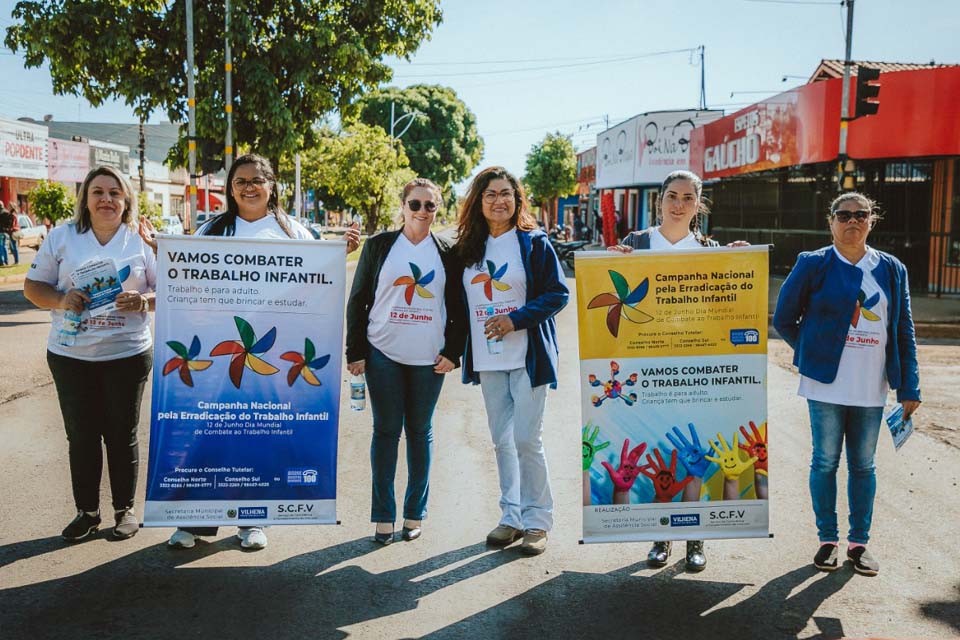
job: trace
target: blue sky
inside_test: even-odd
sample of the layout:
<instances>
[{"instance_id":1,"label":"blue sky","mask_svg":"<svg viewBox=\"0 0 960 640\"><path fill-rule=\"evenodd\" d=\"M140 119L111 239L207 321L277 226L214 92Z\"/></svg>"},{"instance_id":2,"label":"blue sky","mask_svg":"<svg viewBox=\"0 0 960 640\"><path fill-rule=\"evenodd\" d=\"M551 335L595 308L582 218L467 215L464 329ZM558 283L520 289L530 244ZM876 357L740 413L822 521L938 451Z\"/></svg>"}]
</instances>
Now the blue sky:
<instances>
[{"instance_id":1,"label":"blue sky","mask_svg":"<svg viewBox=\"0 0 960 640\"><path fill-rule=\"evenodd\" d=\"M410 61L393 61L396 86L432 82L453 87L475 114L487 147L481 166L500 164L521 175L529 148L551 130L573 135L578 151L592 146L607 117L611 125L641 112L698 106L701 70L694 48L705 46L707 107L732 111L805 81L823 58L843 58L845 13L837 0L653 0L575 2L571 0L485 1L451 0L443 3L444 21ZM960 21L960 2L953 0L857 0L855 7L853 58L879 61L960 63L960 43L956 29ZM22 58L0 48L0 117L55 115L55 119L106 122L135 122L130 110L120 103L93 109L78 97L53 97L46 69L23 70ZM10 11L16 2L0 0L0 28L11 25Z\"/></svg>"}]
</instances>

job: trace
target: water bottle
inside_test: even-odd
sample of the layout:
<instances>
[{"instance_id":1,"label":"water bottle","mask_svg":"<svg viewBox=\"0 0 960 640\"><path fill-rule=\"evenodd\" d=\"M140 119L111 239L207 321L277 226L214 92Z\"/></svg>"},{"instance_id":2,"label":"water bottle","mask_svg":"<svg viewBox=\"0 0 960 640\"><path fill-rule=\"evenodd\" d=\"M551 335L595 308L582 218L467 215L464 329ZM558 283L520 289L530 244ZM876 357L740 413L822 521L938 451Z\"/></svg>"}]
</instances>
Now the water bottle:
<instances>
[{"instance_id":1,"label":"water bottle","mask_svg":"<svg viewBox=\"0 0 960 640\"><path fill-rule=\"evenodd\" d=\"M357 411L364 411L366 402L365 383L365 376L362 374L352 376L350 382L350 405L352 410Z\"/></svg>"},{"instance_id":2,"label":"water bottle","mask_svg":"<svg viewBox=\"0 0 960 640\"><path fill-rule=\"evenodd\" d=\"M488 353L491 355L498 355L503 353L504 346L502 340L498 340L497 337L491 336L487 338L487 343ZM487 317L489 318L494 316L494 308L491 306L487 308Z\"/></svg>"},{"instance_id":3,"label":"water bottle","mask_svg":"<svg viewBox=\"0 0 960 640\"><path fill-rule=\"evenodd\" d=\"M81 320L81 315L67 308L64 314L63 320L58 334L57 341L59 345L68 347L75 344L75 340L80 328Z\"/></svg>"}]
</instances>

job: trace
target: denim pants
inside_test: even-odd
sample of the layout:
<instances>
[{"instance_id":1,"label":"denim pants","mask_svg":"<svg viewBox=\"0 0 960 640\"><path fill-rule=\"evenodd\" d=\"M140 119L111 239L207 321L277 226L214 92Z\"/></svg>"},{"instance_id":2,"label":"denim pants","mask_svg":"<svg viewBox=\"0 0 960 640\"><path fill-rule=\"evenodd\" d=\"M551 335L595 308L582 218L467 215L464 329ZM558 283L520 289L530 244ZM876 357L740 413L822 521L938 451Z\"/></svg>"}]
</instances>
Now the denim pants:
<instances>
[{"instance_id":1,"label":"denim pants","mask_svg":"<svg viewBox=\"0 0 960 640\"><path fill-rule=\"evenodd\" d=\"M103 444L106 448L113 507L116 511L132 508L134 504L139 462L139 453L137 433L143 389L152 365L152 350L133 356L114 360L93 362L63 356L47 351L47 359L56 387L68 442L70 469L75 506L79 510L91 512L99 511L99 491L103 461Z\"/></svg>"},{"instance_id":2,"label":"denim pants","mask_svg":"<svg viewBox=\"0 0 960 640\"><path fill-rule=\"evenodd\" d=\"M812 432L813 451L809 484L820 542L838 542L839 536L836 508L837 488L836 476L844 441L847 449L849 521L850 528L848 542L864 544L868 543L876 486L874 458L882 419L883 407L855 407L808 400Z\"/></svg>"},{"instance_id":3,"label":"denim pants","mask_svg":"<svg viewBox=\"0 0 960 640\"><path fill-rule=\"evenodd\" d=\"M4 232L0 232L0 265L8 265L8 257L6 245L7 245L7 234Z\"/></svg>"},{"instance_id":4,"label":"denim pants","mask_svg":"<svg viewBox=\"0 0 960 640\"><path fill-rule=\"evenodd\" d=\"M3 234L5 240L9 240L10 246L10 250L12 254L14 263L19 263L18 242L14 237L13 232L9 232Z\"/></svg>"},{"instance_id":5,"label":"denim pants","mask_svg":"<svg viewBox=\"0 0 960 640\"><path fill-rule=\"evenodd\" d=\"M408 476L403 508L403 518L413 520L421 520L426 516L433 440L432 418L445 375L434 373L434 365L407 365L395 362L371 345L365 369L373 420L373 431L371 447L372 487L371 522L395 523L397 510L394 487L400 435L405 432Z\"/></svg>"},{"instance_id":6,"label":"denim pants","mask_svg":"<svg viewBox=\"0 0 960 640\"><path fill-rule=\"evenodd\" d=\"M497 462L501 492L500 505L502 513L500 524L523 530L532 529L551 530L553 522L553 502L546 459L542 442L542 420L545 404L547 385L542 385L533 389L525 367L508 371L479 371L482 391Z\"/></svg>"}]
</instances>

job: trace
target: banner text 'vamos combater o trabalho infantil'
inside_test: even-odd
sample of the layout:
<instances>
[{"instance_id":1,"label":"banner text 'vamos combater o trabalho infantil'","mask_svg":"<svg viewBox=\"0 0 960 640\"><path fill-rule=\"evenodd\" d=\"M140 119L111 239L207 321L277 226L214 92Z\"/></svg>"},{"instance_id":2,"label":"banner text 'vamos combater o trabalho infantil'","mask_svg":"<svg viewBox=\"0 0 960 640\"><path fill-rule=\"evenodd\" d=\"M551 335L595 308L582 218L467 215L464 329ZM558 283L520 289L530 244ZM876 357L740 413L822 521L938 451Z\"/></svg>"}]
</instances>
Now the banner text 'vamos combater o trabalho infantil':
<instances>
[{"instance_id":1,"label":"banner text 'vamos combater o trabalho infantil'","mask_svg":"<svg viewBox=\"0 0 960 640\"><path fill-rule=\"evenodd\" d=\"M144 522L146 526L191 526L336 523L335 496L345 281L344 242L161 236L158 254L157 313L149 464Z\"/></svg>"},{"instance_id":2,"label":"banner text 'vamos combater o trabalho infantil'","mask_svg":"<svg viewBox=\"0 0 960 640\"><path fill-rule=\"evenodd\" d=\"M589 253L577 258L577 290L581 367L583 478L583 537L585 542L759 537L768 535L768 444L766 366L768 275L768 246L637 252L631 254Z\"/></svg>"}]
</instances>

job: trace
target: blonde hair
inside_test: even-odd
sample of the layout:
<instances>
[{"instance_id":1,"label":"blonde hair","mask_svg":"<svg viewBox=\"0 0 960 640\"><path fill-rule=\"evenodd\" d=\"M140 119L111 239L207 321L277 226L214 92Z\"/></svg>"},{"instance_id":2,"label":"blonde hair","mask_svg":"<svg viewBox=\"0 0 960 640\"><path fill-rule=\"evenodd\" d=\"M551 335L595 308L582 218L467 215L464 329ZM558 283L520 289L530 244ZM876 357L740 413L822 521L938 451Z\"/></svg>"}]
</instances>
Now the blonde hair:
<instances>
[{"instance_id":1,"label":"blonde hair","mask_svg":"<svg viewBox=\"0 0 960 640\"><path fill-rule=\"evenodd\" d=\"M90 215L88 207L88 192L90 184L96 177L103 176L111 177L117 181L124 196L125 206L121 221L133 230L136 230L137 225L138 203L129 180L117 170L108 166L100 166L90 171L85 178L80 188L73 219L78 233L84 233L91 228Z\"/></svg>"}]
</instances>

